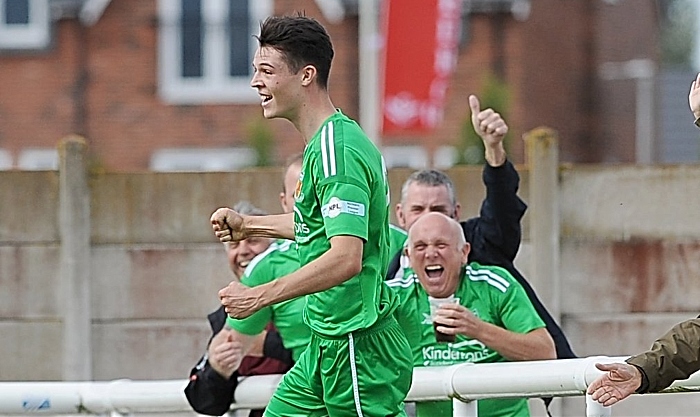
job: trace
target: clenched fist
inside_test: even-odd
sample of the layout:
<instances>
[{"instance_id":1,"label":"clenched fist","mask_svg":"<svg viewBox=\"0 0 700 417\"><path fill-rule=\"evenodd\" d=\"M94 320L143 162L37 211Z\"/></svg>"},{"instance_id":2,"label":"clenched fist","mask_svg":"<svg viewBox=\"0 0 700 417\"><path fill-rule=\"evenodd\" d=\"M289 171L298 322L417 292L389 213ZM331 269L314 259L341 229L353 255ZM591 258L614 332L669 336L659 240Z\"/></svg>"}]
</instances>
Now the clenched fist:
<instances>
[{"instance_id":1,"label":"clenched fist","mask_svg":"<svg viewBox=\"0 0 700 417\"><path fill-rule=\"evenodd\" d=\"M242 241L247 237L245 231L243 223L243 216L229 208L218 208L212 215L210 219L214 233L221 242Z\"/></svg>"}]
</instances>

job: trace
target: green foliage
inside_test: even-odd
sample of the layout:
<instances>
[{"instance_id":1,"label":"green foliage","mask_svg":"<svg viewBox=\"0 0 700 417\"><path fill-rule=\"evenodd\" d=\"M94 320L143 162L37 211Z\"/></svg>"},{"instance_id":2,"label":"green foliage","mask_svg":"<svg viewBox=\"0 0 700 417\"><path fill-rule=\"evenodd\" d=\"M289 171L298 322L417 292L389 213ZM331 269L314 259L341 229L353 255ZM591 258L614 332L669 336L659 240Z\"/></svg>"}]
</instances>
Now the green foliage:
<instances>
[{"instance_id":1,"label":"green foliage","mask_svg":"<svg viewBox=\"0 0 700 417\"><path fill-rule=\"evenodd\" d=\"M247 131L248 135L248 143L257 153L256 167L272 166L272 155L274 148L274 136L269 124L263 118L256 118L248 127Z\"/></svg>"},{"instance_id":2,"label":"green foliage","mask_svg":"<svg viewBox=\"0 0 700 417\"><path fill-rule=\"evenodd\" d=\"M662 62L666 65L673 67L691 68L692 63L692 56L696 40L696 32L697 22L695 18L697 14L693 9L700 6L695 0L660 0L660 9L662 17L661 22L661 42Z\"/></svg>"},{"instance_id":3,"label":"green foliage","mask_svg":"<svg viewBox=\"0 0 700 417\"><path fill-rule=\"evenodd\" d=\"M478 165L485 163L484 152L484 147L481 139L476 133L472 125L470 108L467 105L467 112L463 122L460 136L456 146L458 154L457 164ZM480 101L481 109L491 108L500 113L504 120L508 121L508 114L510 98L509 88L506 83L501 80L493 74L487 74L482 83L481 91L476 94ZM510 133L508 133L504 140L504 147L508 152L510 139Z\"/></svg>"}]
</instances>

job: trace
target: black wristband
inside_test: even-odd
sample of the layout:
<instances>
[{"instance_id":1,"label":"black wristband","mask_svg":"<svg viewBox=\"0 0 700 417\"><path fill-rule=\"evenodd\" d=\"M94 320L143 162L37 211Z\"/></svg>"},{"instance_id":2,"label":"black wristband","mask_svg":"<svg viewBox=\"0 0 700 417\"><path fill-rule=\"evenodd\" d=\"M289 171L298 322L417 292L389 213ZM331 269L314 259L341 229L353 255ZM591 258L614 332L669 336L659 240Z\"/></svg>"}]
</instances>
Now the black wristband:
<instances>
[{"instance_id":1,"label":"black wristband","mask_svg":"<svg viewBox=\"0 0 700 417\"><path fill-rule=\"evenodd\" d=\"M642 380L639 387L635 390L635 393L639 394L643 394L648 392L649 388L649 380L647 375L645 371L642 367L632 364L640 373L642 378Z\"/></svg>"},{"instance_id":2,"label":"black wristband","mask_svg":"<svg viewBox=\"0 0 700 417\"><path fill-rule=\"evenodd\" d=\"M698 127L700 128L700 117L698 117L697 119L696 117L694 124Z\"/></svg>"}]
</instances>

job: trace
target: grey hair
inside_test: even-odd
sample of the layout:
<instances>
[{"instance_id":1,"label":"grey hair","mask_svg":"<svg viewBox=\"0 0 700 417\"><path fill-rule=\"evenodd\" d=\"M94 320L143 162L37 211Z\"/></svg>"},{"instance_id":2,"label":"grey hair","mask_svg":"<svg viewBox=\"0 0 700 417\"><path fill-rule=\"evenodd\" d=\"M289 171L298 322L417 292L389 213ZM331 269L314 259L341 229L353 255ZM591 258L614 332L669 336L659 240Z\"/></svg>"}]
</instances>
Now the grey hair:
<instances>
[{"instance_id":1,"label":"grey hair","mask_svg":"<svg viewBox=\"0 0 700 417\"><path fill-rule=\"evenodd\" d=\"M453 207L457 207L457 201L456 201L454 185L451 179L444 173L440 171L430 169L432 170L423 170L414 172L407 178L402 187L401 192L401 204L405 203L409 186L414 183L421 185L434 187L441 186L445 186L447 190L450 201Z\"/></svg>"},{"instance_id":2,"label":"grey hair","mask_svg":"<svg viewBox=\"0 0 700 417\"><path fill-rule=\"evenodd\" d=\"M232 209L240 214L245 215L262 216L270 214L264 210L257 207L250 202L245 200L241 200L234 205Z\"/></svg>"}]
</instances>

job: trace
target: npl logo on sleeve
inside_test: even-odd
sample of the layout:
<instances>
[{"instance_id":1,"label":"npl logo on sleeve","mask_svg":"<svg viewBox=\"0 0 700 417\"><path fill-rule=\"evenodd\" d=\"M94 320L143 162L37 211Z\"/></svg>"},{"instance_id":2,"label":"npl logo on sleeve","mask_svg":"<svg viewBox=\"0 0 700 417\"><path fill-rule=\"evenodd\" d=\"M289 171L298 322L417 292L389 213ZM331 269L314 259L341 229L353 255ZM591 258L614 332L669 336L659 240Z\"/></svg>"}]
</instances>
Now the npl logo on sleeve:
<instances>
[{"instance_id":1,"label":"npl logo on sleeve","mask_svg":"<svg viewBox=\"0 0 700 417\"><path fill-rule=\"evenodd\" d=\"M343 213L364 217L365 213L365 204L355 202L342 200L336 197L332 197L327 204L322 207L322 213L323 217L334 218Z\"/></svg>"}]
</instances>

